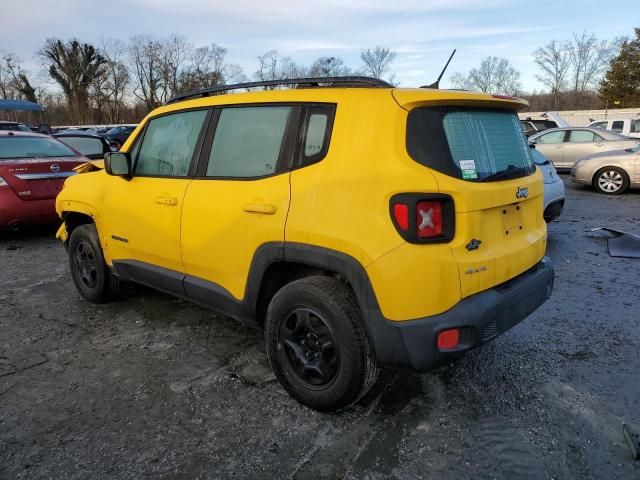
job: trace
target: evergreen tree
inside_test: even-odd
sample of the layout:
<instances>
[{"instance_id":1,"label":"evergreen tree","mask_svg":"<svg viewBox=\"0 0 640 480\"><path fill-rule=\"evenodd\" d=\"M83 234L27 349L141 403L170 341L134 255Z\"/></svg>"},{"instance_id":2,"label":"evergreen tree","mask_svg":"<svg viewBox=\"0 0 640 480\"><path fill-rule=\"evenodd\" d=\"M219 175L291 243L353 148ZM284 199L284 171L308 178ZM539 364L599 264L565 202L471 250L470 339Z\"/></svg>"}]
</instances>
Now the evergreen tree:
<instances>
[{"instance_id":1,"label":"evergreen tree","mask_svg":"<svg viewBox=\"0 0 640 480\"><path fill-rule=\"evenodd\" d=\"M611 107L628 108L640 106L640 28L635 28L635 39L625 41L622 45L619 54L611 60L609 68L600 84L599 95L601 99Z\"/></svg>"}]
</instances>

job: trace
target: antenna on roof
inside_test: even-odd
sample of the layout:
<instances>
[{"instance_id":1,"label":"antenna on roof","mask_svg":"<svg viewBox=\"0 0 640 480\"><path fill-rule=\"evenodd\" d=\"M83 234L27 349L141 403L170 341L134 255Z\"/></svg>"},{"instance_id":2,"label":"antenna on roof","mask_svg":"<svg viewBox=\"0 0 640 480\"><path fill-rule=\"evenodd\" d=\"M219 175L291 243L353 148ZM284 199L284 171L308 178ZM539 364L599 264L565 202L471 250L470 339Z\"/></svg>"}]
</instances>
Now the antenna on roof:
<instances>
[{"instance_id":1,"label":"antenna on roof","mask_svg":"<svg viewBox=\"0 0 640 480\"><path fill-rule=\"evenodd\" d=\"M439 76L435 82L429 85L424 85L419 88L426 88L439 89L439 83L445 72L448 66L456 52L456 49L454 49L447 62L441 72Z\"/></svg>"}]
</instances>

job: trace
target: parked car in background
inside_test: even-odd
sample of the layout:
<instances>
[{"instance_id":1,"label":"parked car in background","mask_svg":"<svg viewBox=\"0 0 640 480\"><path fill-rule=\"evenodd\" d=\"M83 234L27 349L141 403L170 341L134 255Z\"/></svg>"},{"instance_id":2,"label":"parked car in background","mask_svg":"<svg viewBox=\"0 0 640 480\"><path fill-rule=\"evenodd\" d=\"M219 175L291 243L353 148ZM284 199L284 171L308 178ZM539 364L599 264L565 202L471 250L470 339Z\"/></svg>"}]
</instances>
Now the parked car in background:
<instances>
[{"instance_id":1,"label":"parked car in background","mask_svg":"<svg viewBox=\"0 0 640 480\"><path fill-rule=\"evenodd\" d=\"M0 121L0 131L12 131L33 132L30 128L24 124L19 122L5 121Z\"/></svg>"},{"instance_id":2,"label":"parked car in background","mask_svg":"<svg viewBox=\"0 0 640 480\"><path fill-rule=\"evenodd\" d=\"M546 157L550 159L558 170L569 170L577 159L587 155L608 151L635 147L640 141L609 131L595 128L583 127L562 128L552 129L530 136L529 141L536 145L537 150Z\"/></svg>"},{"instance_id":3,"label":"parked car in background","mask_svg":"<svg viewBox=\"0 0 640 480\"><path fill-rule=\"evenodd\" d=\"M111 152L111 148L108 142L102 137L98 135L93 135L85 132L67 133L62 133L54 134L53 136L69 146L87 158L92 160L99 159L103 159L105 153Z\"/></svg>"},{"instance_id":4,"label":"parked car in background","mask_svg":"<svg viewBox=\"0 0 640 480\"><path fill-rule=\"evenodd\" d=\"M122 125L114 127L106 132L103 136L109 143L109 144L114 146L118 149L121 147L130 135L135 129L137 125Z\"/></svg>"},{"instance_id":5,"label":"parked car in background","mask_svg":"<svg viewBox=\"0 0 640 480\"><path fill-rule=\"evenodd\" d=\"M541 170L543 178L544 186L543 215L544 219L548 223L556 219L561 213L563 209L565 201L565 189L563 180L558 175L552 162L538 151L535 147L535 145L531 145L531 153L537 168Z\"/></svg>"},{"instance_id":6,"label":"parked car in background","mask_svg":"<svg viewBox=\"0 0 640 480\"><path fill-rule=\"evenodd\" d=\"M627 136L636 138L640 138L640 118L629 118L625 119L612 119L593 122L586 126L593 128L597 128L607 130Z\"/></svg>"},{"instance_id":7,"label":"parked car in background","mask_svg":"<svg viewBox=\"0 0 640 480\"><path fill-rule=\"evenodd\" d=\"M640 146L626 149L600 153L587 156L580 159L575 163L571 171L571 180L577 183L591 185L599 192L604 194L615 195L623 193L629 188L640 188Z\"/></svg>"},{"instance_id":8,"label":"parked car in background","mask_svg":"<svg viewBox=\"0 0 640 480\"><path fill-rule=\"evenodd\" d=\"M529 117L524 120L520 121L526 136L530 136L543 131L553 128L557 128L558 124L553 120L539 119L533 119Z\"/></svg>"},{"instance_id":9,"label":"parked car in background","mask_svg":"<svg viewBox=\"0 0 640 480\"><path fill-rule=\"evenodd\" d=\"M75 174L72 168L87 162L87 158L60 141L45 135L19 131L0 131L0 229L15 229L21 226L53 222L57 220L55 209L55 199L67 177Z\"/></svg>"}]
</instances>

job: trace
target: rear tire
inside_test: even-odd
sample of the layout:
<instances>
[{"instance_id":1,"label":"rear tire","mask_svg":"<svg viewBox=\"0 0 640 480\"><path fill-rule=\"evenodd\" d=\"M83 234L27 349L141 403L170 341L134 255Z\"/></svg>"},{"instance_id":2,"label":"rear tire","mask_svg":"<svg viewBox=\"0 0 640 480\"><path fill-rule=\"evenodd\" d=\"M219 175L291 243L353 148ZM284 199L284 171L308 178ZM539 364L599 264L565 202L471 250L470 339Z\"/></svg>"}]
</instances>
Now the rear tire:
<instances>
[{"instance_id":1,"label":"rear tire","mask_svg":"<svg viewBox=\"0 0 640 480\"><path fill-rule=\"evenodd\" d=\"M378 374L378 366L361 315L359 307L351 290L342 282L336 278L324 276L314 276L298 280L286 285L275 294L268 308L265 326L267 355L277 378L288 393L300 403L319 411L336 411L357 402L374 384Z\"/></svg>"},{"instance_id":2,"label":"rear tire","mask_svg":"<svg viewBox=\"0 0 640 480\"><path fill-rule=\"evenodd\" d=\"M86 223L75 228L70 236L68 249L70 269L75 286L83 298L92 303L103 303L111 300L118 290L118 281L113 275L105 262L98 235L95 225Z\"/></svg>"},{"instance_id":3,"label":"rear tire","mask_svg":"<svg viewBox=\"0 0 640 480\"><path fill-rule=\"evenodd\" d=\"M629 188L629 178L627 174L623 169L616 167L606 167L601 169L594 175L593 184L594 188L600 193L611 195L618 195L623 193Z\"/></svg>"}]
</instances>

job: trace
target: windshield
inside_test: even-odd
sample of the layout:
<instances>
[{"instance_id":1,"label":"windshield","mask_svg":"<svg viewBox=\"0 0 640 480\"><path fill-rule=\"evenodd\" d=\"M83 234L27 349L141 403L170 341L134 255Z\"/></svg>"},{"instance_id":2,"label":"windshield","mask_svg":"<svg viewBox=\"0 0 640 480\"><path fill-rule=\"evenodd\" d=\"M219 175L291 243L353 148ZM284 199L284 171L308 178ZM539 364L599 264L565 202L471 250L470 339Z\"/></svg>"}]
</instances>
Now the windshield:
<instances>
[{"instance_id":1,"label":"windshield","mask_svg":"<svg viewBox=\"0 0 640 480\"><path fill-rule=\"evenodd\" d=\"M0 137L0 159L30 158L39 157L44 158L67 157L76 157L77 155L74 151L64 144L54 139L45 137L36 137L18 136L12 137Z\"/></svg>"},{"instance_id":2,"label":"windshield","mask_svg":"<svg viewBox=\"0 0 640 480\"><path fill-rule=\"evenodd\" d=\"M409 115L407 129L407 149L411 157L417 162L450 176L468 181L496 181L526 176L534 173L535 169L528 144L515 111L461 107L424 107L412 110Z\"/></svg>"},{"instance_id":3,"label":"windshield","mask_svg":"<svg viewBox=\"0 0 640 480\"><path fill-rule=\"evenodd\" d=\"M123 132L124 127L115 127L110 129L103 135L112 135L120 133L122 130Z\"/></svg>"}]
</instances>

